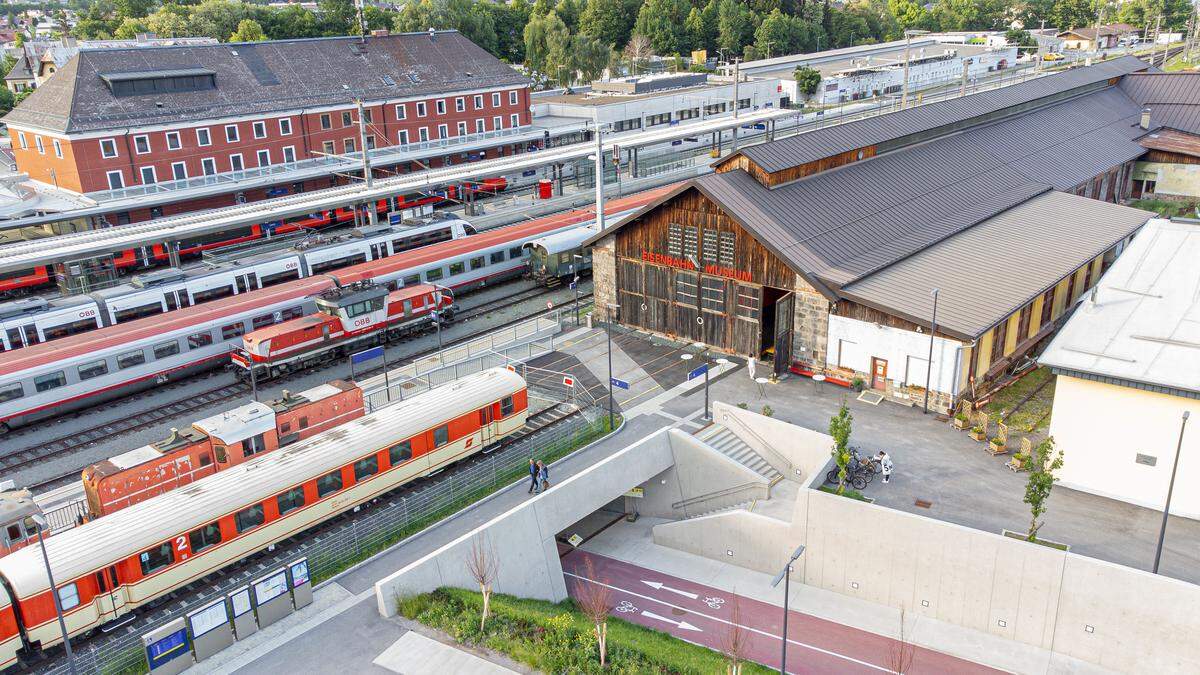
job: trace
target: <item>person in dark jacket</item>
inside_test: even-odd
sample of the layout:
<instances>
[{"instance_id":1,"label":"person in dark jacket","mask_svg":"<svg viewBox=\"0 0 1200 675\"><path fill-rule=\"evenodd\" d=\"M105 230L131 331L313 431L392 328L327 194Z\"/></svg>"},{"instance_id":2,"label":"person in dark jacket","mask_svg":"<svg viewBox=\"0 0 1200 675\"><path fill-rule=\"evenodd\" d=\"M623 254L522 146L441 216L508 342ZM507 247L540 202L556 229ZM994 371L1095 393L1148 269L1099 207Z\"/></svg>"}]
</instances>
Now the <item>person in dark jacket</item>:
<instances>
[{"instance_id":1,"label":"person in dark jacket","mask_svg":"<svg viewBox=\"0 0 1200 675\"><path fill-rule=\"evenodd\" d=\"M539 487L539 468L537 463L531 458L529 461L529 471L531 482L528 492L530 494L537 492Z\"/></svg>"},{"instance_id":2,"label":"person in dark jacket","mask_svg":"<svg viewBox=\"0 0 1200 675\"><path fill-rule=\"evenodd\" d=\"M539 461L538 463L541 482L541 486L542 490L548 490L549 486L548 475L548 466Z\"/></svg>"}]
</instances>

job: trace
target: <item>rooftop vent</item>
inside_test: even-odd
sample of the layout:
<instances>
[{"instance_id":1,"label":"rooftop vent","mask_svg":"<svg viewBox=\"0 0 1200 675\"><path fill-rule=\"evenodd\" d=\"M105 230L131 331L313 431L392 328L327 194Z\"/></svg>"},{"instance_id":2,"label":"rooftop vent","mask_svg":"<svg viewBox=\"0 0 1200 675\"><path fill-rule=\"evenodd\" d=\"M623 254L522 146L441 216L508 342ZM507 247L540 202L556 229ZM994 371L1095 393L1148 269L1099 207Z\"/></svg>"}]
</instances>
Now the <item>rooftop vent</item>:
<instances>
[{"instance_id":1,"label":"rooftop vent","mask_svg":"<svg viewBox=\"0 0 1200 675\"><path fill-rule=\"evenodd\" d=\"M385 74L380 76L380 80L382 81L385 86L397 86L394 78L390 75Z\"/></svg>"},{"instance_id":2,"label":"rooftop vent","mask_svg":"<svg viewBox=\"0 0 1200 675\"><path fill-rule=\"evenodd\" d=\"M1150 127L1151 119L1151 109L1148 107L1142 109L1139 122L1139 126L1143 129L1147 129Z\"/></svg>"}]
</instances>

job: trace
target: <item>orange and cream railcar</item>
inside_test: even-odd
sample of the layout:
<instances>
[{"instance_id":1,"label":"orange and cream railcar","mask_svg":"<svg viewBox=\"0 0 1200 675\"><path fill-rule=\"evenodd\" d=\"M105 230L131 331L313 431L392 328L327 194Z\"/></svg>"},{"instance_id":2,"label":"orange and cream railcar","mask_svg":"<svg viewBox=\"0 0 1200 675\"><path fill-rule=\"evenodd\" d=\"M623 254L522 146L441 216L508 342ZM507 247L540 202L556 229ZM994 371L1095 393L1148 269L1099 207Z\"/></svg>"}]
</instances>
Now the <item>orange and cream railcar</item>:
<instances>
[{"instance_id":1,"label":"orange and cream railcar","mask_svg":"<svg viewBox=\"0 0 1200 675\"><path fill-rule=\"evenodd\" d=\"M528 401L524 379L507 369L493 368L388 407L274 453L270 453L47 539L46 546L70 636L86 632L179 588L391 490L472 455L521 429L526 422ZM18 656L62 641L40 549L31 546L0 559L0 582L9 597L7 604L0 595L0 667L12 664Z\"/></svg>"},{"instance_id":2,"label":"orange and cream railcar","mask_svg":"<svg viewBox=\"0 0 1200 675\"><path fill-rule=\"evenodd\" d=\"M285 391L283 397L264 403L254 402L198 421L182 431L174 429L169 437L89 466L82 475L89 520L109 514L248 460L253 457L299 441L361 416L365 413L361 388L350 382L336 380L296 394Z\"/></svg>"}]
</instances>

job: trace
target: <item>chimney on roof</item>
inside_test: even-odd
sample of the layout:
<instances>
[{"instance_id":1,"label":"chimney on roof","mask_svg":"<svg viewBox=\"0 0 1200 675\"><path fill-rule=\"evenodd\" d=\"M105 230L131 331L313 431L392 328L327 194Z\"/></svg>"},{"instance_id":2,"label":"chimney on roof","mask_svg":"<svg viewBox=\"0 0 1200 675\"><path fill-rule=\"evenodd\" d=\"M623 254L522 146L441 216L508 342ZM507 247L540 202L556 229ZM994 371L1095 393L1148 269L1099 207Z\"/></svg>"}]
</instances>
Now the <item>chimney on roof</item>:
<instances>
[{"instance_id":1,"label":"chimney on roof","mask_svg":"<svg viewBox=\"0 0 1200 675\"><path fill-rule=\"evenodd\" d=\"M1151 119L1151 109L1147 107L1142 109L1139 122L1139 126L1144 130L1149 130Z\"/></svg>"}]
</instances>

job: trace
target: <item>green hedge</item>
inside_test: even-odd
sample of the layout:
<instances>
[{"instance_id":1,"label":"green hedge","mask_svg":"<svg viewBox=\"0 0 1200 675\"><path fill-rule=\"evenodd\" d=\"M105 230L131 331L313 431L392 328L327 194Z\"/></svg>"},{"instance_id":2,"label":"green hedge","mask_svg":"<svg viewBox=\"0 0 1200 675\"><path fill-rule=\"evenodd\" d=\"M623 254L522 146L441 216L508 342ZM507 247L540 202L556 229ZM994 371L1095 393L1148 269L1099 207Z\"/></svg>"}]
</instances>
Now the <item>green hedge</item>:
<instances>
[{"instance_id":1,"label":"green hedge","mask_svg":"<svg viewBox=\"0 0 1200 675\"><path fill-rule=\"evenodd\" d=\"M569 600L558 604L497 594L491 600L491 615L483 631L478 627L483 598L479 593L455 588L442 588L430 593L398 599L397 608L401 615L442 631L464 644L485 647L500 652L539 671L550 673L646 673L713 674L726 672L727 660L721 653L680 640L668 634L614 618L608 620L607 667L601 670L592 624ZM744 663L743 674L767 674L773 671L755 663Z\"/></svg>"}]
</instances>

